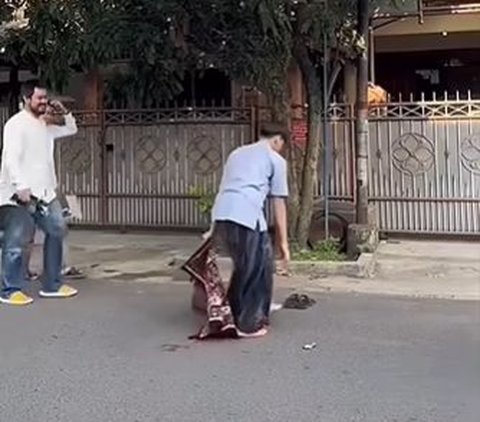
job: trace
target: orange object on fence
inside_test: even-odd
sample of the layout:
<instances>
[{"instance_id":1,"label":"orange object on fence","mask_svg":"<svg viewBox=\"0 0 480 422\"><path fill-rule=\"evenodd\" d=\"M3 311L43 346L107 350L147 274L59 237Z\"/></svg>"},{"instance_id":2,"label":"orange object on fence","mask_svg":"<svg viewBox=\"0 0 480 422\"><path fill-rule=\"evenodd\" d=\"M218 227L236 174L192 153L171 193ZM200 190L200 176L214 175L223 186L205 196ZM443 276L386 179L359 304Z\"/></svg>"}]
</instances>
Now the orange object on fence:
<instances>
[{"instance_id":1,"label":"orange object on fence","mask_svg":"<svg viewBox=\"0 0 480 422\"><path fill-rule=\"evenodd\" d=\"M388 96L387 91L378 85L374 85L376 84L370 82L368 86L368 103L370 106L375 105L382 105L386 103L388 98Z\"/></svg>"}]
</instances>

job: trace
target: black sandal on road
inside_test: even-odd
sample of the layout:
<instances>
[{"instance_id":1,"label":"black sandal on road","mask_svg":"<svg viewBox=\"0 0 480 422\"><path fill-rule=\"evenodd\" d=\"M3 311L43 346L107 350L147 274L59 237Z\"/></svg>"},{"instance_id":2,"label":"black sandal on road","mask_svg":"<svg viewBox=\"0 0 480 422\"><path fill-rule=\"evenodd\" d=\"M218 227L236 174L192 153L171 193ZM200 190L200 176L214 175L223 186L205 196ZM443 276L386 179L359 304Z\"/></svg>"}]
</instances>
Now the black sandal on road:
<instances>
[{"instance_id":1,"label":"black sandal on road","mask_svg":"<svg viewBox=\"0 0 480 422\"><path fill-rule=\"evenodd\" d=\"M80 270L73 266L72 267L68 267L63 270L62 273L63 276L68 279L83 279L85 278L85 274Z\"/></svg>"},{"instance_id":2,"label":"black sandal on road","mask_svg":"<svg viewBox=\"0 0 480 422\"><path fill-rule=\"evenodd\" d=\"M292 294L285 300L284 304L284 308L287 309L297 309L304 310L314 305L316 302L314 299L304 294L301 295L297 294Z\"/></svg>"}]
</instances>

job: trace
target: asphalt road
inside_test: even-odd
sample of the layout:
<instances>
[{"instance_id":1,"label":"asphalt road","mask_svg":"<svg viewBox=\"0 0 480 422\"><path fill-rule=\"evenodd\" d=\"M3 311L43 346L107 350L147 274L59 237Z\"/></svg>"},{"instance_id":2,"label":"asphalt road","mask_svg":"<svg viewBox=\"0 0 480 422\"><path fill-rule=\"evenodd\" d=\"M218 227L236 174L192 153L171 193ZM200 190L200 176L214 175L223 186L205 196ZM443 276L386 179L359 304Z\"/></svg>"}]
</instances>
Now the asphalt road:
<instances>
[{"instance_id":1,"label":"asphalt road","mask_svg":"<svg viewBox=\"0 0 480 422\"><path fill-rule=\"evenodd\" d=\"M82 295L70 301L37 300L29 309L0 308L0 422L170 422L248 422L354 422L478 422L480 418L480 309L478 302L415 300L375 296L321 295L315 308L305 311L282 311L274 316L272 332L264 339L194 343L186 338L197 329L197 322L189 310L189 287L185 285L160 285L106 282L78 282ZM304 351L302 345L317 342L316 349Z\"/></svg>"}]
</instances>

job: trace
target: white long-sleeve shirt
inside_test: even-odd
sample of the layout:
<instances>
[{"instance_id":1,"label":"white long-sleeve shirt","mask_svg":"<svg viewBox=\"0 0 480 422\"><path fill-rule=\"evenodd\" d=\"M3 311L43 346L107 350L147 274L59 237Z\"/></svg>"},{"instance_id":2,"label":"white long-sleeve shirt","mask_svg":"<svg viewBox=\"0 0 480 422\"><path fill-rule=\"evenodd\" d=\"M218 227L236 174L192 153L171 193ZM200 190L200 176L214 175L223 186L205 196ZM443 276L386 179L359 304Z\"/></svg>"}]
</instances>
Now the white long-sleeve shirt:
<instances>
[{"instance_id":1,"label":"white long-sleeve shirt","mask_svg":"<svg viewBox=\"0 0 480 422\"><path fill-rule=\"evenodd\" d=\"M76 134L77 129L75 118L70 114L65 115L65 126L49 125L26 110L22 110L9 119L5 125L3 135L3 148L0 175L0 205L12 204L11 198L16 191L24 189L30 189L33 195L47 202L51 202L56 196L57 180L54 159L54 139Z\"/></svg>"}]
</instances>

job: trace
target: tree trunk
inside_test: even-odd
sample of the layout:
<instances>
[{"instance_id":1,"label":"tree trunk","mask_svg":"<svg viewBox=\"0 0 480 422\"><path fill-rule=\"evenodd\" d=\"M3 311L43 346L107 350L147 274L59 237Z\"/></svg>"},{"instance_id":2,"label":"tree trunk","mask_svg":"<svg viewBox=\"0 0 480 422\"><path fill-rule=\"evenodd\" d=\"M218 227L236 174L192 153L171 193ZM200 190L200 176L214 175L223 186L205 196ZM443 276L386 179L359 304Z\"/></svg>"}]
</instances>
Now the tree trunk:
<instances>
[{"instance_id":1,"label":"tree trunk","mask_svg":"<svg viewBox=\"0 0 480 422\"><path fill-rule=\"evenodd\" d=\"M288 149L288 169L289 187L288 210L288 220L289 238L295 240L297 232L300 206L300 185L301 176L298 170L299 164L302 160L302 150L291 143Z\"/></svg>"},{"instance_id":2,"label":"tree trunk","mask_svg":"<svg viewBox=\"0 0 480 422\"><path fill-rule=\"evenodd\" d=\"M368 44L369 10L369 0L358 0L358 33L364 38L367 45L367 49L359 56L357 64L357 92L356 115L356 177L357 181L356 190L356 215L358 224L367 224L368 220Z\"/></svg>"},{"instance_id":3,"label":"tree trunk","mask_svg":"<svg viewBox=\"0 0 480 422\"><path fill-rule=\"evenodd\" d=\"M303 166L301 191L299 213L298 212L297 242L301 248L306 248L308 240L313 213L315 192L318 180L318 164L321 139L321 96L317 94L307 95L309 107L308 110L308 140L306 148Z\"/></svg>"},{"instance_id":4,"label":"tree trunk","mask_svg":"<svg viewBox=\"0 0 480 422\"><path fill-rule=\"evenodd\" d=\"M301 158L301 152L291 143L288 148L287 155L289 188L288 209L288 233L290 238L295 238L298 221L298 216L300 199L299 190L299 184L298 163ZM291 100L288 87L286 87L280 92L274 92L270 93L269 97L272 108L272 120L287 125L291 130Z\"/></svg>"},{"instance_id":5,"label":"tree trunk","mask_svg":"<svg viewBox=\"0 0 480 422\"><path fill-rule=\"evenodd\" d=\"M301 70L307 93L308 109L308 136L303 165L301 181L299 210L298 217L298 223L296 233L296 239L300 248L306 248L308 240L313 213L314 197L314 190L317 184L318 176L318 162L320 146L321 115L322 113L322 97L321 84L315 68L311 61L305 44L300 41L295 48L295 57Z\"/></svg>"}]
</instances>

